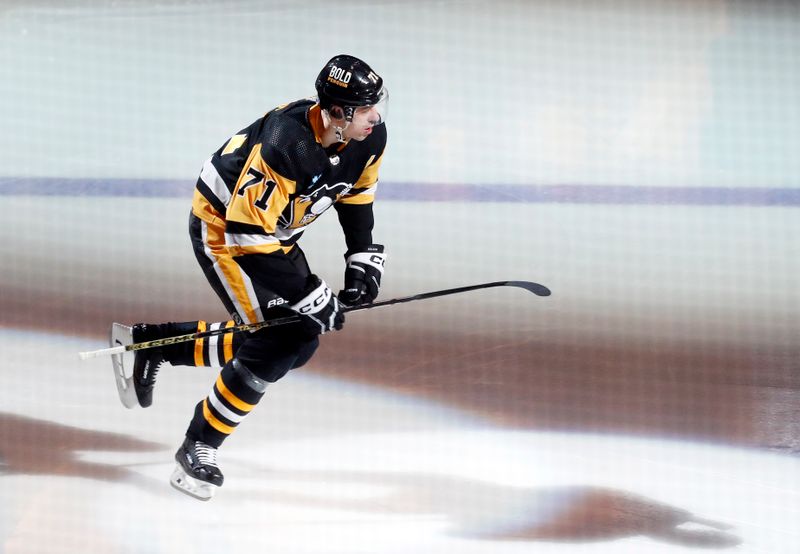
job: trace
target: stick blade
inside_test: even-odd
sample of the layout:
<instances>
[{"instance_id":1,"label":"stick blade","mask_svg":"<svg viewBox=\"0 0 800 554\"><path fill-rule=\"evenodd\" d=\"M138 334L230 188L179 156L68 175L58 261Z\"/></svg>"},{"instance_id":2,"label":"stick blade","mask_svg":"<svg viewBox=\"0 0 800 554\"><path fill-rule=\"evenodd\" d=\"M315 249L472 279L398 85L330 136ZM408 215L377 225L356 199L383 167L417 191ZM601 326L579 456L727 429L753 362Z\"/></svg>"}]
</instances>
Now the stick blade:
<instances>
[{"instance_id":1,"label":"stick blade","mask_svg":"<svg viewBox=\"0 0 800 554\"><path fill-rule=\"evenodd\" d=\"M527 281L509 281L505 282L505 286L511 286L525 289L534 294L538 296L545 297L551 295L551 291L545 286L538 283Z\"/></svg>"}]
</instances>

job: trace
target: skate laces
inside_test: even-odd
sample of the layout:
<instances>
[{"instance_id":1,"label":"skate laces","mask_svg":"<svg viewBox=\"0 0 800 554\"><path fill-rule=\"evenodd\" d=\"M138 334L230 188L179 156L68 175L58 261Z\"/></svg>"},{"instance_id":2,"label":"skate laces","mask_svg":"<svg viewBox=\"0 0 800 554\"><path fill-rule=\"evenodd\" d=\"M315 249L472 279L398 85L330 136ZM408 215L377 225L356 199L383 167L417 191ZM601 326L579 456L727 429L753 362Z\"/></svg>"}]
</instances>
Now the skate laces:
<instances>
[{"instance_id":1,"label":"skate laces","mask_svg":"<svg viewBox=\"0 0 800 554\"><path fill-rule=\"evenodd\" d=\"M217 449L199 441L195 443L194 450L195 454L200 464L215 467L217 467Z\"/></svg>"},{"instance_id":2,"label":"skate laces","mask_svg":"<svg viewBox=\"0 0 800 554\"><path fill-rule=\"evenodd\" d=\"M160 355L157 356L157 361L148 364L148 375L146 376L146 380L149 385L152 385L155 381L158 373L161 366L166 360Z\"/></svg>"}]
</instances>

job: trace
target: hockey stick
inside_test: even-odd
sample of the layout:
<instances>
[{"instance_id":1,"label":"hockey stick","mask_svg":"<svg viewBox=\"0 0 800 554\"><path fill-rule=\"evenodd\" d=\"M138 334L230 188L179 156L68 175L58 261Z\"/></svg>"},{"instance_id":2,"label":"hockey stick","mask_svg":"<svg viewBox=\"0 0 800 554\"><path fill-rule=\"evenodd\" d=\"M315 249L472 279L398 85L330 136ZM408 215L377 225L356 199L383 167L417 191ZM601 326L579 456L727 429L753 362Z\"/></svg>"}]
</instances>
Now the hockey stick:
<instances>
[{"instance_id":1,"label":"hockey stick","mask_svg":"<svg viewBox=\"0 0 800 554\"><path fill-rule=\"evenodd\" d=\"M298 322L299 316L288 316L280 318L253 323L170 337L126 345L79 353L79 358L83 360L108 355L114 355L126 352L169 345L234 332L255 331L263 328ZM397 304L439 297L487 288L506 286L522 288L538 296L549 296L552 292L542 284L526 281L499 281L461 287L446 289L366 304L343 307L342 312L346 313L389 306Z\"/></svg>"}]
</instances>

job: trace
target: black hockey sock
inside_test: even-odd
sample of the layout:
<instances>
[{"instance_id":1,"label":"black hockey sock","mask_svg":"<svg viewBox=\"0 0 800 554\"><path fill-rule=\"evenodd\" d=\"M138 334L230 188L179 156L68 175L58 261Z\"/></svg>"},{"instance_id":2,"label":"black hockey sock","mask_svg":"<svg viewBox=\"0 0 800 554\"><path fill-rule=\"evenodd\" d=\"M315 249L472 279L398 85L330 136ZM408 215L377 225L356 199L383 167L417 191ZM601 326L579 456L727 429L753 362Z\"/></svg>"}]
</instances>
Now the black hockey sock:
<instances>
[{"instance_id":1,"label":"black hockey sock","mask_svg":"<svg viewBox=\"0 0 800 554\"><path fill-rule=\"evenodd\" d=\"M167 346L162 348L165 359L173 365L179 365L203 367L222 367L232 359L237 349L245 340L241 333L226 333ZM172 322L159 325L160 333L162 337L176 336L214 330L224 327L230 328L236 324L232 321L211 323L201 320L196 321L177 323Z\"/></svg>"},{"instance_id":2,"label":"black hockey sock","mask_svg":"<svg viewBox=\"0 0 800 554\"><path fill-rule=\"evenodd\" d=\"M268 383L259 378L238 360L234 358L221 371L209 395L196 406L194 415L186 434L189 439L201 441L215 448L220 446L227 436L231 434L263 396Z\"/></svg>"}]
</instances>

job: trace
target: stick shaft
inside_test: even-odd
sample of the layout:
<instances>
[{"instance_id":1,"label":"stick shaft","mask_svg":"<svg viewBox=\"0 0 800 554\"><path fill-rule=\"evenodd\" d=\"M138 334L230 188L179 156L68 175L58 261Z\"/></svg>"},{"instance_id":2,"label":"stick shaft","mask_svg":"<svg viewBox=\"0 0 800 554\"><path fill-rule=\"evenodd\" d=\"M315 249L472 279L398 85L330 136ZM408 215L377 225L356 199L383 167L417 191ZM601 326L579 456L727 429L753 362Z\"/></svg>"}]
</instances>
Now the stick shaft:
<instances>
[{"instance_id":1,"label":"stick shaft","mask_svg":"<svg viewBox=\"0 0 800 554\"><path fill-rule=\"evenodd\" d=\"M88 359L108 355L120 354L126 352L175 344L233 332L255 331L263 328L287 324L299 321L299 316L289 316L280 318L253 323L170 337L126 345L79 353L80 359ZM343 307L342 312L346 313L390 306L397 304L439 297L488 288L506 286L522 288L539 296L550 296L550 290L543 285L528 281L497 281L492 282L440 290L366 304Z\"/></svg>"},{"instance_id":2,"label":"stick shaft","mask_svg":"<svg viewBox=\"0 0 800 554\"><path fill-rule=\"evenodd\" d=\"M376 308L414 301L444 296L482 289L495 287L508 286L522 288L539 296L548 296L552 293L548 288L543 285L537 283L526 281L497 281L492 282L435 291L404 297L393 299L357 306L345 308L345 312Z\"/></svg>"},{"instance_id":3,"label":"stick shaft","mask_svg":"<svg viewBox=\"0 0 800 554\"><path fill-rule=\"evenodd\" d=\"M163 346L205 338L222 334L234 332L255 331L267 327L291 323L299 321L299 317L295 316L291 316L249 324L244 324L236 326L195 333L162 338L149 341L79 353L80 359L88 359L108 355L121 354L121 353Z\"/></svg>"}]
</instances>

